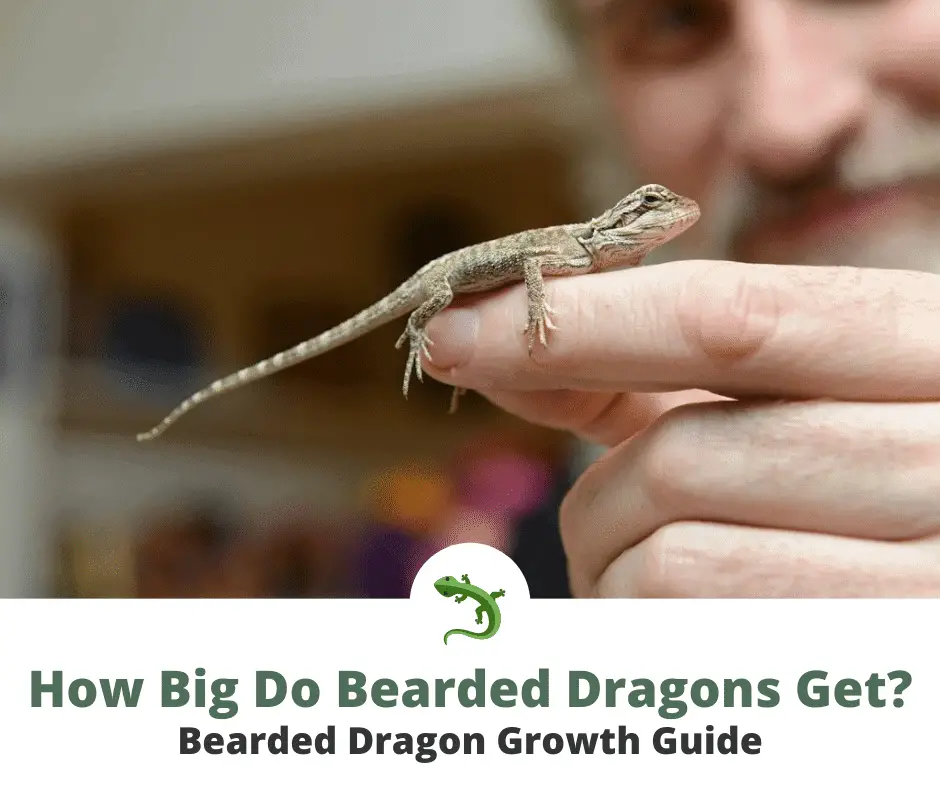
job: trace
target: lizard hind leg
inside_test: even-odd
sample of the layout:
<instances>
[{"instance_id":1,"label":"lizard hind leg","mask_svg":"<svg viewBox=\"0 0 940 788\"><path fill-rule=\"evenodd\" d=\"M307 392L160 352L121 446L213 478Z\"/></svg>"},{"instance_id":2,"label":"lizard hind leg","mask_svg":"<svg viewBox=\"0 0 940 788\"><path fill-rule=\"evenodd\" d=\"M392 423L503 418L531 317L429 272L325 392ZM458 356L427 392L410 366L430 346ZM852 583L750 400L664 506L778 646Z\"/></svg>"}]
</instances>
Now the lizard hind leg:
<instances>
[{"instance_id":1,"label":"lizard hind leg","mask_svg":"<svg viewBox=\"0 0 940 788\"><path fill-rule=\"evenodd\" d=\"M460 398L465 395L467 390L459 387L453 387L450 405L448 413L452 415L456 413L459 407Z\"/></svg>"},{"instance_id":2,"label":"lizard hind leg","mask_svg":"<svg viewBox=\"0 0 940 788\"><path fill-rule=\"evenodd\" d=\"M407 399L412 374L415 374L419 382L423 382L422 356L431 361L430 347L434 344L427 336L426 331L427 323L436 315L450 305L454 296L450 285L444 278L433 280L428 286L430 295L424 303L412 312L408 320L407 326L395 345L396 349L400 349L407 339L409 348L402 387L403 395Z\"/></svg>"},{"instance_id":3,"label":"lizard hind leg","mask_svg":"<svg viewBox=\"0 0 940 788\"><path fill-rule=\"evenodd\" d=\"M407 338L409 342L409 349L402 386L403 395L407 399L412 375L416 376L419 382L423 382L423 370L420 355L431 361L429 347L434 344L427 336L423 329L415 329L410 323L396 344L396 349L400 349Z\"/></svg>"}]
</instances>

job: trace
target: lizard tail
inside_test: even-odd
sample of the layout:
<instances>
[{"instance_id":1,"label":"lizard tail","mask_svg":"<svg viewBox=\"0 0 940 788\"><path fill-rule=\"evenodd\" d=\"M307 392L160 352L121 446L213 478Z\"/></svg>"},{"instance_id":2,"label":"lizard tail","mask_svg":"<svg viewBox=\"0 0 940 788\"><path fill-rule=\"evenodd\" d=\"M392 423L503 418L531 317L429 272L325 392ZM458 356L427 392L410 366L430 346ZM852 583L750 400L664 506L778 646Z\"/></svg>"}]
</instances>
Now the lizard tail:
<instances>
[{"instance_id":1,"label":"lizard tail","mask_svg":"<svg viewBox=\"0 0 940 788\"><path fill-rule=\"evenodd\" d=\"M446 646L449 636L456 634L461 634L476 639L487 639L493 635L495 631L488 628L483 632L475 632L459 628L457 629L452 629L445 633L444 638L444 643Z\"/></svg>"},{"instance_id":2,"label":"lizard tail","mask_svg":"<svg viewBox=\"0 0 940 788\"><path fill-rule=\"evenodd\" d=\"M381 300L335 327L262 361L233 373L212 383L185 400L151 430L137 435L137 441L152 440L160 435L183 415L206 400L327 352L359 337L410 312L416 305L417 285L410 280Z\"/></svg>"}]
</instances>

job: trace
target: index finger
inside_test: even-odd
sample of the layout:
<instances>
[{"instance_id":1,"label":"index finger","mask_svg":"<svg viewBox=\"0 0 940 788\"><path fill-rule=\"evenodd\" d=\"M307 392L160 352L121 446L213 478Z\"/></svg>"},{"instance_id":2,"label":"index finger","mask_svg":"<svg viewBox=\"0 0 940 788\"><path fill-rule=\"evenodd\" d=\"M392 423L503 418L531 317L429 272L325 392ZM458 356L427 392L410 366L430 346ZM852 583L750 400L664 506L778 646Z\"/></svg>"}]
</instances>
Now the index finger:
<instances>
[{"instance_id":1,"label":"index finger","mask_svg":"<svg viewBox=\"0 0 940 788\"><path fill-rule=\"evenodd\" d=\"M702 389L727 395L878 400L911 400L940 398L940 277L926 273L896 270L761 265L722 261L689 260L605 273L545 280L546 298L557 314L545 348L537 343L531 357L523 330L527 306L522 286L494 293L471 306L447 309L428 325L433 347L427 372L443 382L466 388L529 391L569 389L595 391L666 391Z\"/></svg>"}]
</instances>

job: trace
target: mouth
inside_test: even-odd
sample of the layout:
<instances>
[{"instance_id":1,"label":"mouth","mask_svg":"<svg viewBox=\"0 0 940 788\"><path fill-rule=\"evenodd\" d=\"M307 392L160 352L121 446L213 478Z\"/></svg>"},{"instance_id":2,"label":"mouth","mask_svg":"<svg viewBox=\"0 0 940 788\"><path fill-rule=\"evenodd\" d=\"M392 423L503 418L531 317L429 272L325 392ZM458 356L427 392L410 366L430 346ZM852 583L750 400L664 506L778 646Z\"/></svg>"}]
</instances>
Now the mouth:
<instances>
[{"instance_id":1,"label":"mouth","mask_svg":"<svg viewBox=\"0 0 940 788\"><path fill-rule=\"evenodd\" d=\"M680 212L681 221L687 224L693 224L700 218L701 212L700 208L697 203L691 202L684 206Z\"/></svg>"},{"instance_id":2,"label":"mouth","mask_svg":"<svg viewBox=\"0 0 940 788\"><path fill-rule=\"evenodd\" d=\"M678 215L674 224L674 234L684 231L693 225L699 220L701 213L699 206L694 203L684 206L678 211Z\"/></svg>"},{"instance_id":3,"label":"mouth","mask_svg":"<svg viewBox=\"0 0 940 788\"><path fill-rule=\"evenodd\" d=\"M812 245L835 239L852 237L873 230L882 230L898 218L908 215L918 195L910 183L898 183L859 192L849 192L837 189L821 190L792 210L754 222L735 237L734 248L750 257L762 257L771 251L775 256L794 252Z\"/></svg>"}]
</instances>

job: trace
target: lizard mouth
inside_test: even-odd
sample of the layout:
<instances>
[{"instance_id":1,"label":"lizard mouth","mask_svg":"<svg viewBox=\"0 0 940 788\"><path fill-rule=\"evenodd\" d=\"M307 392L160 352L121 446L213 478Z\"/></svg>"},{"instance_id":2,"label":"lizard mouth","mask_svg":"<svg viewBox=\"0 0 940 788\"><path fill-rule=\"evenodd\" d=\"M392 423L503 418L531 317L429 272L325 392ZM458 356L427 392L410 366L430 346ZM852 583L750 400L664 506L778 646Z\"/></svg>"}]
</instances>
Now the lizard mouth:
<instances>
[{"instance_id":1,"label":"lizard mouth","mask_svg":"<svg viewBox=\"0 0 940 788\"><path fill-rule=\"evenodd\" d=\"M666 238L672 238L689 228L699 220L701 213L697 204L693 203L689 205L682 205L668 216L667 220L659 224L650 226L646 232L651 236L658 236ZM612 230L613 234L630 237L633 224L629 219L624 219ZM622 233L619 231L627 231Z\"/></svg>"},{"instance_id":2,"label":"lizard mouth","mask_svg":"<svg viewBox=\"0 0 940 788\"><path fill-rule=\"evenodd\" d=\"M678 210L678 217L667 233L671 238L684 231L693 225L699 220L701 213L699 206L693 202L692 204L683 206Z\"/></svg>"}]
</instances>

